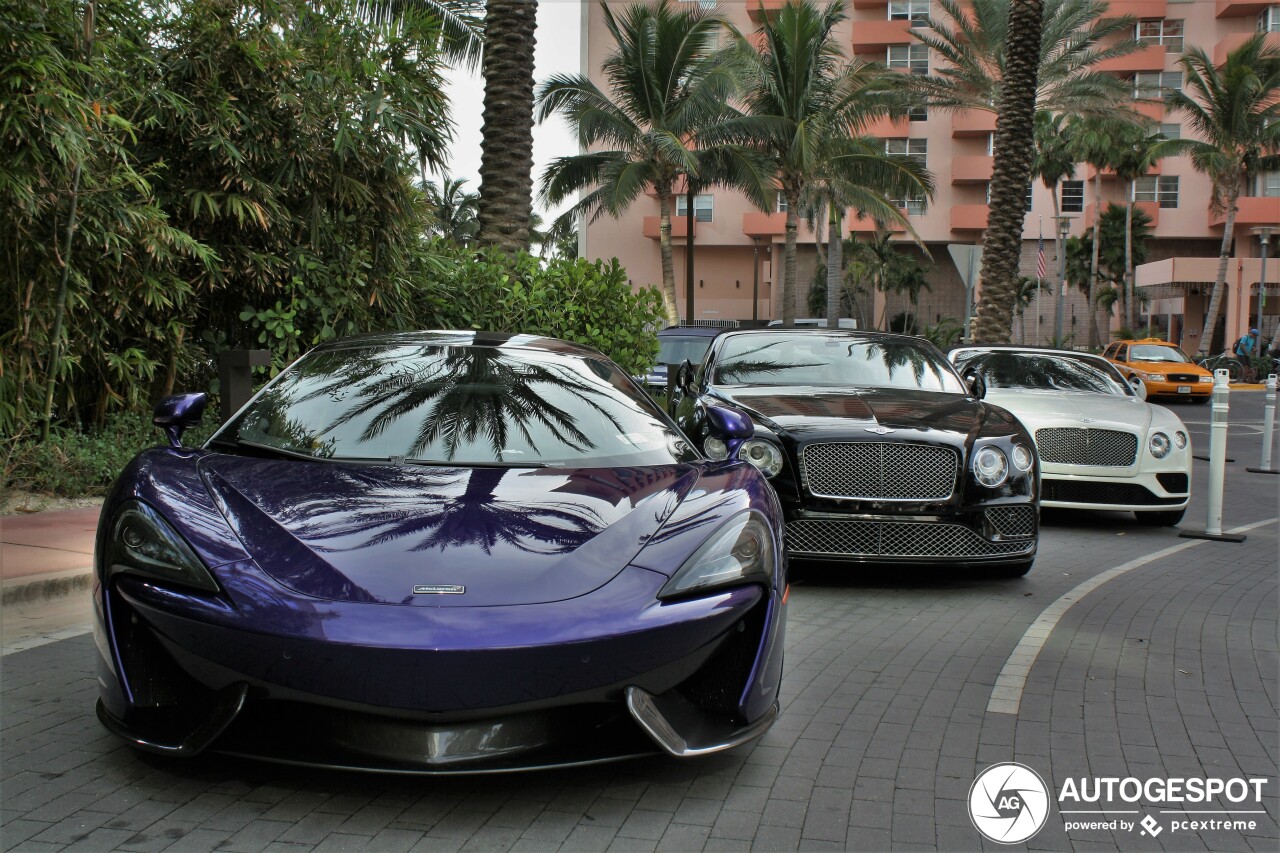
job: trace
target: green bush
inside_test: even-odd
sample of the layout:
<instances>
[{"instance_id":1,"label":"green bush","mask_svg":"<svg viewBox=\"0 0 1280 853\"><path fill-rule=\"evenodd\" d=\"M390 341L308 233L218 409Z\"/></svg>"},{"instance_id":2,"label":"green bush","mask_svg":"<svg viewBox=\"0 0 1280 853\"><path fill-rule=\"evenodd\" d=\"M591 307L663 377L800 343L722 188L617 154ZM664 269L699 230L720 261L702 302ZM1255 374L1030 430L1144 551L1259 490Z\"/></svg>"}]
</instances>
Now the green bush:
<instances>
[{"instance_id":1,"label":"green bush","mask_svg":"<svg viewBox=\"0 0 1280 853\"><path fill-rule=\"evenodd\" d=\"M63 497L77 497L103 495L131 458L142 450L167 443L163 433L151 423L150 415L142 413L121 413L109 417L104 428L90 432L71 430L53 431L45 442L39 442L35 437L10 439L2 448L4 487ZM216 418L206 418L205 422L184 434L182 443L191 446L202 443L211 435L216 425Z\"/></svg>"},{"instance_id":2,"label":"green bush","mask_svg":"<svg viewBox=\"0 0 1280 853\"><path fill-rule=\"evenodd\" d=\"M542 335L578 342L598 349L633 375L646 372L657 359L658 345L655 330L662 326L663 311L659 291L649 287L633 293L626 275L616 260L590 262L583 259L557 259L545 264L525 252L511 257L495 250L473 254L471 250L440 245L440 252L453 254L447 270L433 277L420 295L419 317L428 318L434 327Z\"/></svg>"}]
</instances>

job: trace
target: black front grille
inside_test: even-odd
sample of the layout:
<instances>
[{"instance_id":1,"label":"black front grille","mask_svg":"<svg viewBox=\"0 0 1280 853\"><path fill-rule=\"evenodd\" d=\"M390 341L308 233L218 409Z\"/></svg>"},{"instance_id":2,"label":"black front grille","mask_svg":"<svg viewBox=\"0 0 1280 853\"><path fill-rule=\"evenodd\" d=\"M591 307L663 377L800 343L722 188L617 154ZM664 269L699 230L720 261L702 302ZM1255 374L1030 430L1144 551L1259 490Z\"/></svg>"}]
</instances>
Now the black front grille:
<instances>
[{"instance_id":1,"label":"black front grille","mask_svg":"<svg viewBox=\"0 0 1280 853\"><path fill-rule=\"evenodd\" d=\"M982 557L1030 553L1035 547L1035 540L989 541L976 532L962 525L939 522L903 522L821 519L801 519L789 523L787 529L789 552L793 554L831 556L949 558Z\"/></svg>"},{"instance_id":2,"label":"black front grille","mask_svg":"<svg viewBox=\"0 0 1280 853\"><path fill-rule=\"evenodd\" d=\"M1167 374L1168 380L1172 382L1197 384L1200 380L1201 376L1194 374Z\"/></svg>"},{"instance_id":3,"label":"black front grille","mask_svg":"<svg viewBox=\"0 0 1280 853\"><path fill-rule=\"evenodd\" d=\"M1022 538L1034 536L1036 531L1036 520L1035 507L1028 505L1020 506L1004 506L989 508L984 511L989 523L1003 538Z\"/></svg>"},{"instance_id":4,"label":"black front grille","mask_svg":"<svg viewBox=\"0 0 1280 853\"><path fill-rule=\"evenodd\" d=\"M707 713L735 717L743 688L748 680L760 646L767 603L762 601L737 624L723 643L700 669L675 689L694 706Z\"/></svg>"},{"instance_id":5,"label":"black front grille","mask_svg":"<svg viewBox=\"0 0 1280 853\"><path fill-rule=\"evenodd\" d=\"M1043 428L1035 431L1035 440L1041 461L1045 463L1111 467L1131 467L1136 459L1138 442L1136 434L1114 430L1069 427L1065 428Z\"/></svg>"},{"instance_id":6,"label":"black front grille","mask_svg":"<svg viewBox=\"0 0 1280 853\"><path fill-rule=\"evenodd\" d=\"M1186 494L1189 490L1189 476L1184 473L1160 473L1155 476L1161 487L1167 492L1181 494Z\"/></svg>"},{"instance_id":7,"label":"black front grille","mask_svg":"<svg viewBox=\"0 0 1280 853\"><path fill-rule=\"evenodd\" d=\"M1043 479L1041 485L1041 500L1046 501L1108 505L1130 505L1149 506L1176 505L1185 502L1186 498L1160 498L1148 489L1135 483L1120 483Z\"/></svg>"},{"instance_id":8,"label":"black front grille","mask_svg":"<svg viewBox=\"0 0 1280 853\"><path fill-rule=\"evenodd\" d=\"M921 444L868 441L812 444L804 448L802 456L806 485L811 494L822 497L889 500L944 500L950 497L955 487L959 462L957 452L950 448Z\"/></svg>"}]
</instances>

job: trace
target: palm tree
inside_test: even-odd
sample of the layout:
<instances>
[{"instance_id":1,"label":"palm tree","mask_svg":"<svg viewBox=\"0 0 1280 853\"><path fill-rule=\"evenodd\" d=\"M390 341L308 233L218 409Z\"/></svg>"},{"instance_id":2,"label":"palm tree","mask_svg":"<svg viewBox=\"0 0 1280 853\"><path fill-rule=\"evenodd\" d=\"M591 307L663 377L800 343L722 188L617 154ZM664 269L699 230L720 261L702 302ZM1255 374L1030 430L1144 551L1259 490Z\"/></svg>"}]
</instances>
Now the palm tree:
<instances>
[{"instance_id":1,"label":"palm tree","mask_svg":"<svg viewBox=\"0 0 1280 853\"><path fill-rule=\"evenodd\" d=\"M1061 116L1042 110L1035 114L1033 137L1035 154L1032 163L1032 178L1038 178L1051 193L1053 208L1055 258L1062 259L1064 250L1061 232L1057 226L1061 216L1059 187L1062 181L1075 178L1075 160L1073 142L1071 133L1072 125L1064 121ZM1052 290L1062 286L1060 281Z\"/></svg>"},{"instance_id":2,"label":"palm tree","mask_svg":"<svg viewBox=\"0 0 1280 853\"><path fill-rule=\"evenodd\" d=\"M796 244L802 200L810 186L830 175L834 186L857 194L859 206L882 222L900 219L896 206L888 202L883 192L910 185L919 193L932 193L932 182L907 158L889 156L870 139L858 135L875 119L894 113L901 102L898 75L886 75L881 68L856 61L846 62L834 29L846 17L839 1L822 10L807 0L795 0L762 21L758 33L762 45L758 51L741 42L751 81L746 97L746 116L723 123L717 132L726 139L750 140L767 159L787 205L782 286L782 324L793 325L796 314Z\"/></svg>"},{"instance_id":3,"label":"palm tree","mask_svg":"<svg viewBox=\"0 0 1280 853\"><path fill-rule=\"evenodd\" d=\"M1032 139L1037 98L1037 76L1040 63L1042 0L1012 0L1009 10L1005 60L997 104L998 110L994 143L994 164L990 192L990 211L984 246L981 272L983 287L978 305L974 338L981 343L1002 343L1008 341L1011 330L1012 311L1016 295L1024 218L1027 206L1026 188L1031 178L1032 150L1025 142Z\"/></svg>"},{"instance_id":4,"label":"palm tree","mask_svg":"<svg viewBox=\"0 0 1280 853\"><path fill-rule=\"evenodd\" d=\"M585 190L586 194L564 217L586 222L605 213L618 217L649 187L657 195L663 297L669 323L678 323L671 236L674 190L680 176L712 176L740 185L759 205L765 203L767 178L737 146L727 145L698 149L698 137L710 126L733 113L727 103L738 89L734 55L714 50L724 20L695 8L676 9L666 0L654 6L638 3L627 7L618 17L606 5L603 17L616 46L601 67L609 89L608 94L583 75L556 75L546 82L538 93L538 121L560 114L577 130L579 142L585 153L558 158L549 165L541 180L541 196L550 206Z\"/></svg>"},{"instance_id":5,"label":"palm tree","mask_svg":"<svg viewBox=\"0 0 1280 853\"><path fill-rule=\"evenodd\" d=\"M1228 54L1220 70L1203 50L1194 47L1185 52L1179 62L1184 74L1184 89L1166 97L1168 107L1186 113L1197 139L1184 142L1184 152L1190 154L1194 168L1208 175L1212 182L1211 210L1226 214L1217 273L1197 354L1206 356L1216 326L1232 247L1239 198L1248 177L1260 170L1280 167L1280 50L1267 45L1264 33L1259 33Z\"/></svg>"},{"instance_id":6,"label":"palm tree","mask_svg":"<svg viewBox=\"0 0 1280 853\"><path fill-rule=\"evenodd\" d=\"M1144 176L1162 159L1184 149L1183 140L1168 140L1161 134L1140 130L1120 140L1112 164L1118 180L1126 183L1124 271L1121 295L1123 306L1123 325L1131 329L1135 326L1134 273L1135 260L1133 248L1135 196L1137 179Z\"/></svg>"},{"instance_id":7,"label":"palm tree","mask_svg":"<svg viewBox=\"0 0 1280 853\"><path fill-rule=\"evenodd\" d=\"M439 185L430 181L426 187L427 200L435 221L433 232L462 246L470 245L478 230L477 209L479 195L463 190L467 179L456 179L444 174Z\"/></svg>"},{"instance_id":8,"label":"palm tree","mask_svg":"<svg viewBox=\"0 0 1280 853\"><path fill-rule=\"evenodd\" d=\"M1133 37L1133 17L1105 17L1108 5L1100 0L1044 0L1036 88L1036 108L1057 115L1113 115L1117 109L1127 110L1131 96L1127 84L1116 76L1095 68L1105 60L1129 54L1142 47ZM1011 0L938 0L928 26L910 31L940 59L936 71L927 77L912 78L915 87L932 107L995 110L1003 81L1008 73L1011 32Z\"/></svg>"}]
</instances>

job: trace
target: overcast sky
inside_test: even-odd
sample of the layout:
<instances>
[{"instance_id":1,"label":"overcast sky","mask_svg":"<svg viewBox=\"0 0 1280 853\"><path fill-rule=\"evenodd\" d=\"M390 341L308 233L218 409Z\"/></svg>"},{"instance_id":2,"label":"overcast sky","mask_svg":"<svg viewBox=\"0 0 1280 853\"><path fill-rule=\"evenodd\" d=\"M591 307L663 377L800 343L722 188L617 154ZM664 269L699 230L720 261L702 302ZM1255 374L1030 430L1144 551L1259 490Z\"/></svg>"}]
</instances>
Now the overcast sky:
<instances>
[{"instance_id":1,"label":"overcast sky","mask_svg":"<svg viewBox=\"0 0 1280 853\"><path fill-rule=\"evenodd\" d=\"M466 189L478 192L483 101L483 83L478 70L473 75L460 70L450 74L447 88L451 113L455 126L455 138L450 150L449 175L468 179ZM581 0L538 0L537 41L535 56L535 80L538 84L554 73L579 73ZM534 153L535 209L539 208L536 198L538 182L547 163L555 157L578 151L576 141L563 121L554 119L534 127Z\"/></svg>"}]
</instances>

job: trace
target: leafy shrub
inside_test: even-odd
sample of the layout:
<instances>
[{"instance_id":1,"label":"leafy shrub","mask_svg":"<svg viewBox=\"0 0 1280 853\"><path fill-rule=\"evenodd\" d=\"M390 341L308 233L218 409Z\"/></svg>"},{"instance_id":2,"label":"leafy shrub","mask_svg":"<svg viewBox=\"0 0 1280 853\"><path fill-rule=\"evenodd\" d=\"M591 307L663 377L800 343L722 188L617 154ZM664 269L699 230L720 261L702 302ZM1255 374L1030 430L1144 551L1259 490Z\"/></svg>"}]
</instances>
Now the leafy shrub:
<instances>
[{"instance_id":1,"label":"leafy shrub","mask_svg":"<svg viewBox=\"0 0 1280 853\"><path fill-rule=\"evenodd\" d=\"M52 432L46 441L40 442L33 436L10 439L0 450L4 488L16 488L39 493L68 497L103 495L127 463L140 451L167 443L163 433L152 424L149 413L117 413L108 418L105 427L91 432L60 430ZM205 422L183 434L183 444L190 446L202 443L211 435L216 426L216 418L206 417Z\"/></svg>"},{"instance_id":2,"label":"leafy shrub","mask_svg":"<svg viewBox=\"0 0 1280 853\"><path fill-rule=\"evenodd\" d=\"M542 335L578 342L601 351L633 375L647 371L657 358L658 344L654 330L662 326L663 311L659 291L649 287L633 293L624 271L615 260L591 262L583 259L556 259L543 266L539 259L523 252L513 256L496 251L485 251L474 256L470 250L440 246L441 253L452 253L452 262L423 289L418 314L435 327Z\"/></svg>"}]
</instances>

